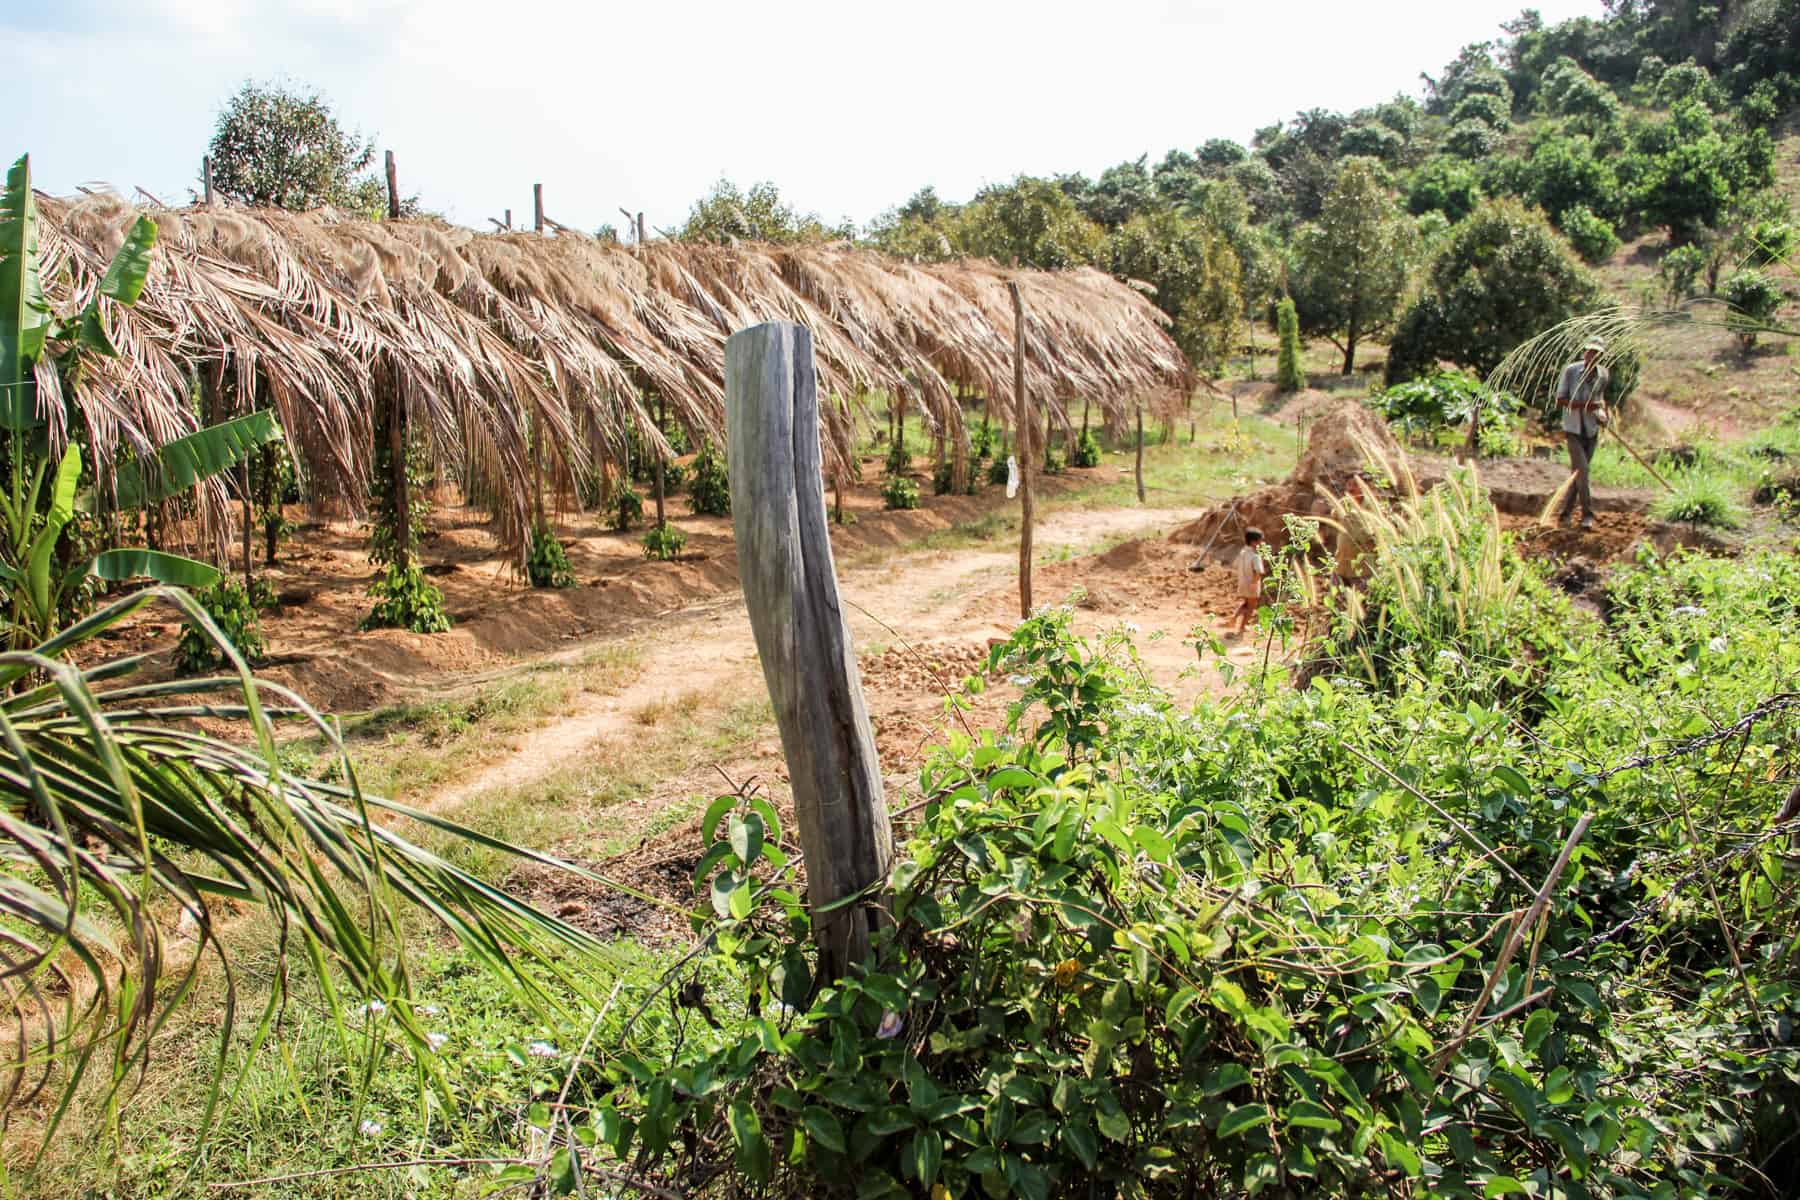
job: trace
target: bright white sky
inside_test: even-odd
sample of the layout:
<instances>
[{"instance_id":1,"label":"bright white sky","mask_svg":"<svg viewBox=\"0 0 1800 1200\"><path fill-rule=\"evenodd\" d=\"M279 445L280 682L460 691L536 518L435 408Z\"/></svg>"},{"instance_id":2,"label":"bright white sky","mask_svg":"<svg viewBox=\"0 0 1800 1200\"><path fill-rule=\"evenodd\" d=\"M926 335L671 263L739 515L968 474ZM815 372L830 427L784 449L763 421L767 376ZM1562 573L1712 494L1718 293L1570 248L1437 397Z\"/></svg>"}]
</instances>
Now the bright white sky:
<instances>
[{"instance_id":1,"label":"bright white sky","mask_svg":"<svg viewBox=\"0 0 1800 1200\"><path fill-rule=\"evenodd\" d=\"M1195 0L784 2L677 0L643 3L459 0L0 0L0 110L9 114L3 158L30 150L38 187L57 193L96 181L185 202L222 102L245 81L282 77L321 88L342 119L397 152L402 189L466 225L513 208L515 224L530 221L532 182L543 182L549 216L585 230L620 221L618 208L644 209L650 225L671 228L721 175L744 185L768 178L798 207L862 223L927 184L954 200L1019 173L1096 172L1120 160L1225 135L1247 143L1253 129L1314 105L1347 110L1418 88L1421 70L1435 71L1466 43L1493 37L1526 0L1292 0L1244 4ZM1601 11L1601 0L1535 0L1548 22Z\"/></svg>"}]
</instances>

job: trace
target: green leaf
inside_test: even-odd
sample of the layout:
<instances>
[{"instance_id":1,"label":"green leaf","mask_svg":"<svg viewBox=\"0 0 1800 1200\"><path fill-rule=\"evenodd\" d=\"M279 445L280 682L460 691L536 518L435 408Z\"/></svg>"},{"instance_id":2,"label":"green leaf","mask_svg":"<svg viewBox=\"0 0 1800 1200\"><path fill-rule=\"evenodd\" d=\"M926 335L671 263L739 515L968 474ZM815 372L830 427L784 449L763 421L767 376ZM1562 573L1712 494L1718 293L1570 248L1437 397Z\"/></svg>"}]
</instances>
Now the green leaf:
<instances>
[{"instance_id":1,"label":"green leaf","mask_svg":"<svg viewBox=\"0 0 1800 1200\"><path fill-rule=\"evenodd\" d=\"M8 172L4 193L0 195L0 427L17 432L36 425L34 363L41 358L50 323L50 309L42 289L38 249L36 201L31 185L29 155L19 158Z\"/></svg>"},{"instance_id":2,"label":"green leaf","mask_svg":"<svg viewBox=\"0 0 1800 1200\"><path fill-rule=\"evenodd\" d=\"M140 216L129 231L122 246L112 260L97 289L99 294L128 307L136 304L145 285L159 229L149 217Z\"/></svg>"},{"instance_id":3,"label":"green leaf","mask_svg":"<svg viewBox=\"0 0 1800 1200\"><path fill-rule=\"evenodd\" d=\"M728 1111L728 1120L736 1148L736 1158L739 1169L757 1183L766 1182L770 1168L770 1152L757 1114L747 1102L739 1100L733 1102Z\"/></svg>"},{"instance_id":4,"label":"green leaf","mask_svg":"<svg viewBox=\"0 0 1800 1200\"><path fill-rule=\"evenodd\" d=\"M819 1145L839 1154L846 1153L846 1145L841 1124L834 1115L822 1107L808 1106L803 1112L802 1123L809 1137Z\"/></svg>"},{"instance_id":5,"label":"green leaf","mask_svg":"<svg viewBox=\"0 0 1800 1200\"><path fill-rule=\"evenodd\" d=\"M1483 1195L1486 1200L1499 1196L1513 1194L1529 1196L1529 1191L1519 1180L1510 1176L1494 1176L1488 1180L1483 1190Z\"/></svg>"},{"instance_id":6,"label":"green leaf","mask_svg":"<svg viewBox=\"0 0 1800 1200\"><path fill-rule=\"evenodd\" d=\"M1098 1140L1092 1127L1085 1118L1078 1117L1063 1125L1061 1133L1063 1143L1082 1163L1087 1170L1092 1171L1097 1168L1099 1156Z\"/></svg>"},{"instance_id":7,"label":"green leaf","mask_svg":"<svg viewBox=\"0 0 1800 1200\"><path fill-rule=\"evenodd\" d=\"M63 531L73 514L73 499L81 468L81 454L78 446L72 439L67 445L55 475L49 507L44 519L44 525L31 544L27 569L27 586L37 613L47 628L54 618L55 606L51 594L50 581L52 562Z\"/></svg>"},{"instance_id":8,"label":"green leaf","mask_svg":"<svg viewBox=\"0 0 1800 1200\"><path fill-rule=\"evenodd\" d=\"M146 459L119 467L115 477L115 499L119 510L134 510L185 493L199 482L228 470L261 446L283 437L272 411L260 410L170 441ZM98 500L92 489L81 498L80 507L93 512Z\"/></svg>"},{"instance_id":9,"label":"green leaf","mask_svg":"<svg viewBox=\"0 0 1800 1200\"><path fill-rule=\"evenodd\" d=\"M1304 1099L1297 1099L1286 1109L1285 1118L1287 1123L1292 1126L1315 1128L1331 1132L1335 1132L1342 1128L1342 1122L1332 1115L1328 1109L1312 1101Z\"/></svg>"},{"instance_id":10,"label":"green leaf","mask_svg":"<svg viewBox=\"0 0 1800 1200\"><path fill-rule=\"evenodd\" d=\"M936 1180L943 1158L943 1144L941 1135L935 1130L927 1129L915 1135L912 1145L914 1167L919 1183L928 1190Z\"/></svg>"},{"instance_id":11,"label":"green leaf","mask_svg":"<svg viewBox=\"0 0 1800 1200\"><path fill-rule=\"evenodd\" d=\"M207 564L178 555L138 548L117 548L103 552L94 559L89 569L98 578L112 582L120 582L140 578L149 578L163 584L197 591L212 586L221 576L221 572Z\"/></svg>"},{"instance_id":12,"label":"green leaf","mask_svg":"<svg viewBox=\"0 0 1800 1200\"><path fill-rule=\"evenodd\" d=\"M1240 1064L1227 1062L1221 1064L1208 1073L1202 1084L1202 1094L1207 1097L1213 1097L1251 1082L1250 1072Z\"/></svg>"},{"instance_id":13,"label":"green leaf","mask_svg":"<svg viewBox=\"0 0 1800 1200\"><path fill-rule=\"evenodd\" d=\"M1231 1137L1250 1129L1267 1124L1269 1116L1266 1106L1259 1103L1234 1107L1221 1118L1218 1129L1218 1137L1223 1138Z\"/></svg>"},{"instance_id":14,"label":"green leaf","mask_svg":"<svg viewBox=\"0 0 1800 1200\"><path fill-rule=\"evenodd\" d=\"M735 795L723 795L716 798L706 809L702 822L702 844L709 846L715 841L718 826L724 815L737 805L739 798Z\"/></svg>"},{"instance_id":15,"label":"green leaf","mask_svg":"<svg viewBox=\"0 0 1800 1200\"><path fill-rule=\"evenodd\" d=\"M762 849L764 834L763 821L759 815L753 812L740 817L733 817L728 826L728 838L733 851L746 867L755 862Z\"/></svg>"}]
</instances>

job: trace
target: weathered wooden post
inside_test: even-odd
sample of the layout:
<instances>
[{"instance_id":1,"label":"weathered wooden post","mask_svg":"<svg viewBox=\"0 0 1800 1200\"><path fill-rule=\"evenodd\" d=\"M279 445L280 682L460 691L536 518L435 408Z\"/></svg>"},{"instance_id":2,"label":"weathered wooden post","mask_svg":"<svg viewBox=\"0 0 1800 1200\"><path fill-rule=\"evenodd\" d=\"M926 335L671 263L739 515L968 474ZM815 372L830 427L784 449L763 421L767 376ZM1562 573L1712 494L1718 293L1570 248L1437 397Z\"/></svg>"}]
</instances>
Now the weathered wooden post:
<instances>
[{"instance_id":1,"label":"weathered wooden post","mask_svg":"<svg viewBox=\"0 0 1800 1200\"><path fill-rule=\"evenodd\" d=\"M1029 618L1032 608L1033 507L1032 484L1034 423L1030 415L1024 382L1024 313L1021 294L1017 282L1007 281L1015 315L1014 364L1016 449L1022 501L1019 583L1021 618Z\"/></svg>"},{"instance_id":2,"label":"weathered wooden post","mask_svg":"<svg viewBox=\"0 0 1800 1200\"><path fill-rule=\"evenodd\" d=\"M212 161L210 156L203 156L203 180L204 202L206 206L211 207L214 203L214 190Z\"/></svg>"},{"instance_id":3,"label":"weathered wooden post","mask_svg":"<svg viewBox=\"0 0 1800 1200\"><path fill-rule=\"evenodd\" d=\"M397 180L397 169L394 151L388 150L385 154L385 172L388 202L388 219L398 220L401 215L401 205Z\"/></svg>"},{"instance_id":4,"label":"weathered wooden post","mask_svg":"<svg viewBox=\"0 0 1800 1200\"><path fill-rule=\"evenodd\" d=\"M816 378L811 333L799 324L771 322L736 332L726 344L727 439L733 522L742 588L787 760L819 952L819 980L835 980L866 956L883 911L873 903L848 904L826 913L832 903L869 889L887 877L894 851L881 778L849 631L840 605L823 495Z\"/></svg>"},{"instance_id":5,"label":"weathered wooden post","mask_svg":"<svg viewBox=\"0 0 1800 1200\"><path fill-rule=\"evenodd\" d=\"M1136 445L1135 478L1137 499L1141 505L1146 501L1146 494L1143 472L1144 438L1142 404L1136 407Z\"/></svg>"},{"instance_id":6,"label":"weathered wooden post","mask_svg":"<svg viewBox=\"0 0 1800 1200\"><path fill-rule=\"evenodd\" d=\"M534 206L534 232L542 235L544 228L543 185L535 182L533 186Z\"/></svg>"}]
</instances>

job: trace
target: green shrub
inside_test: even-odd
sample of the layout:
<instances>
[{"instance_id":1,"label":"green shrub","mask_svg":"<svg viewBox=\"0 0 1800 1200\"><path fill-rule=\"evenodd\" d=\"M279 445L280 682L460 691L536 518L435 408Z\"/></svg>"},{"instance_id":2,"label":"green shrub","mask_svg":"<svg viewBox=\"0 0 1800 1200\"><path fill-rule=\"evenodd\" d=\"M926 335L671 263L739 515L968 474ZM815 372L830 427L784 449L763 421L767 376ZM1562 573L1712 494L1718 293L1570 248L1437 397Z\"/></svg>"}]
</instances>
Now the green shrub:
<instances>
[{"instance_id":1,"label":"green shrub","mask_svg":"<svg viewBox=\"0 0 1800 1200\"><path fill-rule=\"evenodd\" d=\"M260 629L259 608L272 607L272 599L266 582L257 580L261 587L248 592L235 576L223 575L210 587L193 593L194 597L227 640L247 662L254 662L264 655L267 645ZM191 621L186 621L174 655L175 666L181 674L196 674L218 667L226 661L222 649L212 636ZM261 597L252 593L262 591Z\"/></svg>"},{"instance_id":2,"label":"green shrub","mask_svg":"<svg viewBox=\"0 0 1800 1200\"><path fill-rule=\"evenodd\" d=\"M1492 154L1500 147L1501 134L1491 125L1482 120L1470 119L1458 123L1445 138L1444 145L1448 151L1466 160L1476 160Z\"/></svg>"},{"instance_id":3,"label":"green shrub","mask_svg":"<svg viewBox=\"0 0 1800 1200\"><path fill-rule=\"evenodd\" d=\"M361 629L398 628L417 633L440 633L450 630L451 621L443 606L443 593L427 579L417 559L412 557L404 570L390 563L370 586L367 594L377 602L360 624Z\"/></svg>"},{"instance_id":4,"label":"green shrub","mask_svg":"<svg viewBox=\"0 0 1800 1200\"><path fill-rule=\"evenodd\" d=\"M910 510L919 508L920 498L919 490L915 482L903 475L893 474L885 479L881 489L886 508L892 510Z\"/></svg>"},{"instance_id":5,"label":"green shrub","mask_svg":"<svg viewBox=\"0 0 1800 1200\"><path fill-rule=\"evenodd\" d=\"M1277 371L1277 383L1280 391L1291 392L1305 388L1307 383L1301 361L1301 353L1297 312L1292 299L1284 297L1277 306L1277 323L1279 343Z\"/></svg>"},{"instance_id":6,"label":"green shrub","mask_svg":"<svg viewBox=\"0 0 1800 1200\"><path fill-rule=\"evenodd\" d=\"M1662 493L1651 505L1651 514L1663 521L1688 523L1727 529L1739 528L1744 522L1744 509L1735 497L1731 483L1723 476L1702 470L1677 472L1670 481L1675 491Z\"/></svg>"},{"instance_id":7,"label":"green shrub","mask_svg":"<svg viewBox=\"0 0 1800 1200\"><path fill-rule=\"evenodd\" d=\"M1748 269L1735 272L1724 281L1719 294L1732 308L1727 323L1741 344L1747 347L1754 345L1760 333L1769 327L1785 298L1781 289L1774 279L1760 270Z\"/></svg>"},{"instance_id":8,"label":"green shrub","mask_svg":"<svg viewBox=\"0 0 1800 1200\"><path fill-rule=\"evenodd\" d=\"M1510 393L1493 391L1480 381L1465 373L1450 371L1437 373L1398 384L1370 397L1368 403L1387 420L1409 434L1428 433L1450 426L1465 425L1478 404L1482 414L1484 430L1506 428L1518 407L1517 400Z\"/></svg>"},{"instance_id":9,"label":"green shrub","mask_svg":"<svg viewBox=\"0 0 1800 1200\"><path fill-rule=\"evenodd\" d=\"M1610 223L1593 213L1584 205L1578 205L1563 212L1558 221L1558 225L1582 259L1590 264L1598 264L1609 260L1618 249L1620 243Z\"/></svg>"},{"instance_id":10,"label":"green shrub","mask_svg":"<svg viewBox=\"0 0 1800 1200\"><path fill-rule=\"evenodd\" d=\"M689 501L694 514L729 516L731 511L731 496L729 480L724 460L712 443L706 440L693 463L694 477L689 489Z\"/></svg>"},{"instance_id":11,"label":"green shrub","mask_svg":"<svg viewBox=\"0 0 1800 1200\"><path fill-rule=\"evenodd\" d=\"M997 435L985 419L982 424L974 428L971 437L971 458L977 461L990 459L993 457L998 440Z\"/></svg>"},{"instance_id":12,"label":"green shrub","mask_svg":"<svg viewBox=\"0 0 1800 1200\"><path fill-rule=\"evenodd\" d=\"M1055 446L1046 446L1042 469L1045 475L1055 475L1063 473L1066 465L1062 451Z\"/></svg>"},{"instance_id":13,"label":"green shrub","mask_svg":"<svg viewBox=\"0 0 1800 1200\"><path fill-rule=\"evenodd\" d=\"M1008 481L1010 473L1007 457L996 457L989 463L986 471L987 479L990 484L1004 486Z\"/></svg>"},{"instance_id":14,"label":"green shrub","mask_svg":"<svg viewBox=\"0 0 1800 1200\"><path fill-rule=\"evenodd\" d=\"M575 580L571 564L563 547L547 524L539 523L533 529L527 565L527 575L531 586L538 588L566 588L574 585Z\"/></svg>"},{"instance_id":15,"label":"green shrub","mask_svg":"<svg viewBox=\"0 0 1800 1200\"><path fill-rule=\"evenodd\" d=\"M687 536L683 530L676 526L666 523L659 526L652 526L645 534L642 541L646 558L659 561L671 561L678 557L686 545Z\"/></svg>"},{"instance_id":16,"label":"green shrub","mask_svg":"<svg viewBox=\"0 0 1800 1200\"><path fill-rule=\"evenodd\" d=\"M1481 200L1481 191L1475 171L1469 164L1453 157L1439 155L1429 159L1413 173L1407 191L1407 209L1416 217L1431 212L1440 212L1453 223L1467 216Z\"/></svg>"},{"instance_id":17,"label":"green shrub","mask_svg":"<svg viewBox=\"0 0 1800 1200\"><path fill-rule=\"evenodd\" d=\"M911 469L911 456L905 440L905 429L902 425L899 437L892 443L884 461L884 470L889 476L904 474Z\"/></svg>"},{"instance_id":18,"label":"green shrub","mask_svg":"<svg viewBox=\"0 0 1800 1200\"><path fill-rule=\"evenodd\" d=\"M1673 307L1696 293L1698 281L1706 265L1707 256L1700 246L1689 243L1671 248L1664 256L1659 266L1658 273L1663 282L1669 304Z\"/></svg>"},{"instance_id":19,"label":"green shrub","mask_svg":"<svg viewBox=\"0 0 1800 1200\"><path fill-rule=\"evenodd\" d=\"M643 501L641 495L626 481L622 479L618 481L613 499L614 510L610 515L612 528L621 532L627 531L641 521L643 516Z\"/></svg>"},{"instance_id":20,"label":"green shrub","mask_svg":"<svg viewBox=\"0 0 1800 1200\"><path fill-rule=\"evenodd\" d=\"M1077 468L1093 468L1099 466L1101 461L1101 449L1097 440L1091 430L1083 429L1080 434L1070 457L1070 465Z\"/></svg>"},{"instance_id":21,"label":"green shrub","mask_svg":"<svg viewBox=\"0 0 1800 1200\"><path fill-rule=\"evenodd\" d=\"M938 463L934 469L932 484L934 495L945 495L953 493L953 463L947 459L942 462Z\"/></svg>"}]
</instances>

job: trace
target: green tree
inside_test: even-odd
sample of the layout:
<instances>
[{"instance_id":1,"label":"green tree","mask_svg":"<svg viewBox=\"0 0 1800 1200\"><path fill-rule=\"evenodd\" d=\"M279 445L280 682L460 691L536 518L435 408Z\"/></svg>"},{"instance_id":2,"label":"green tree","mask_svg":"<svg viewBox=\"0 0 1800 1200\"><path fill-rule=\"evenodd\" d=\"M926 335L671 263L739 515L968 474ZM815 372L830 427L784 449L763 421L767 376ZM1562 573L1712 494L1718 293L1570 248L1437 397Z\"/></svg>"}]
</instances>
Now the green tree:
<instances>
[{"instance_id":1,"label":"green tree","mask_svg":"<svg viewBox=\"0 0 1800 1200\"><path fill-rule=\"evenodd\" d=\"M1301 362L1301 347L1298 317L1293 300L1284 297L1277 305L1277 325L1279 346L1277 369L1277 384L1280 391L1291 392L1303 389L1307 382Z\"/></svg>"},{"instance_id":2,"label":"green tree","mask_svg":"<svg viewBox=\"0 0 1800 1200\"><path fill-rule=\"evenodd\" d=\"M1351 158L1341 163L1316 223L1303 228L1296 237L1294 296L1303 328L1329 336L1344 354L1343 374L1351 374L1360 339L1387 330L1407 281L1409 265L1415 253L1415 228L1379 180L1373 159Z\"/></svg>"},{"instance_id":3,"label":"green tree","mask_svg":"<svg viewBox=\"0 0 1800 1200\"><path fill-rule=\"evenodd\" d=\"M1082 205L1085 216L1108 229L1116 229L1135 217L1156 207L1159 201L1158 189L1147 166L1147 157L1141 157L1136 160L1121 163L1105 170L1088 190Z\"/></svg>"},{"instance_id":4,"label":"green tree","mask_svg":"<svg viewBox=\"0 0 1800 1200\"><path fill-rule=\"evenodd\" d=\"M1173 337L1192 362L1203 369L1216 374L1229 347L1241 311L1240 264L1226 236L1204 221L1165 209L1132 218L1111 235L1107 246L1112 273L1154 285L1156 305L1171 318Z\"/></svg>"},{"instance_id":5,"label":"green tree","mask_svg":"<svg viewBox=\"0 0 1800 1200\"><path fill-rule=\"evenodd\" d=\"M1765 189L1773 184L1774 145L1765 129L1735 130L1726 119L1714 117L1700 101L1689 99L1675 106L1666 121L1645 124L1635 133L1634 152L1620 170L1632 180L1636 206L1647 222L1665 227L1678 240L1694 238L1704 226L1717 226L1735 198Z\"/></svg>"},{"instance_id":6,"label":"green tree","mask_svg":"<svg viewBox=\"0 0 1800 1200\"><path fill-rule=\"evenodd\" d=\"M1550 135L1539 139L1534 145L1523 175L1526 196L1555 219L1570 209L1581 206L1610 220L1622 215L1622 190L1614 169L1590 138L1583 136Z\"/></svg>"},{"instance_id":7,"label":"green tree","mask_svg":"<svg viewBox=\"0 0 1800 1200\"><path fill-rule=\"evenodd\" d=\"M1002 262L1047 269L1057 269L1098 263L1105 253L1105 234L1054 181L1022 175L1010 183L984 188L964 210L958 226L957 243L964 252Z\"/></svg>"},{"instance_id":8,"label":"green tree","mask_svg":"<svg viewBox=\"0 0 1800 1200\"><path fill-rule=\"evenodd\" d=\"M1455 229L1430 267L1423 292L1402 317L1391 343L1387 374L1390 385L1431 369L1441 359L1465 366L1485 375L1515 346L1546 329L1593 306L1600 292L1596 281L1542 214L1511 199L1487 201Z\"/></svg>"},{"instance_id":9,"label":"green tree","mask_svg":"<svg viewBox=\"0 0 1800 1200\"><path fill-rule=\"evenodd\" d=\"M278 84L247 83L225 103L209 146L215 190L227 197L251 205L305 211L329 205L378 219L387 213L385 183L366 171L374 157L374 141L342 127L325 98L317 90ZM403 212L417 212L416 196L403 201Z\"/></svg>"},{"instance_id":10,"label":"green tree","mask_svg":"<svg viewBox=\"0 0 1800 1200\"><path fill-rule=\"evenodd\" d=\"M1595 266L1609 259L1618 249L1620 242L1611 224L1581 204L1562 212L1556 223L1585 262Z\"/></svg>"},{"instance_id":11,"label":"green tree","mask_svg":"<svg viewBox=\"0 0 1800 1200\"><path fill-rule=\"evenodd\" d=\"M1770 328L1785 298L1775 280L1760 270L1749 269L1736 272L1726 279L1719 291L1732 310L1727 323L1743 346L1750 347L1756 343L1759 333Z\"/></svg>"},{"instance_id":12,"label":"green tree","mask_svg":"<svg viewBox=\"0 0 1800 1200\"><path fill-rule=\"evenodd\" d=\"M942 200L931 186L926 186L898 207L884 211L870 225L865 235L866 240L886 253L917 261L942 261L955 257L958 253L954 239L960 207Z\"/></svg>"},{"instance_id":13,"label":"green tree","mask_svg":"<svg viewBox=\"0 0 1800 1200\"><path fill-rule=\"evenodd\" d=\"M1434 211L1441 212L1453 223L1465 218L1481 200L1481 189L1476 171L1468 164L1450 156L1439 155L1427 160L1413 174L1409 182L1407 197L1409 211L1415 216Z\"/></svg>"},{"instance_id":14,"label":"green tree","mask_svg":"<svg viewBox=\"0 0 1800 1200\"><path fill-rule=\"evenodd\" d=\"M722 177L705 197L695 202L677 236L682 240L727 244L735 240L787 244L824 241L840 235L843 231L831 229L815 214L800 212L783 200L776 185L766 181L755 183L746 192Z\"/></svg>"}]
</instances>

